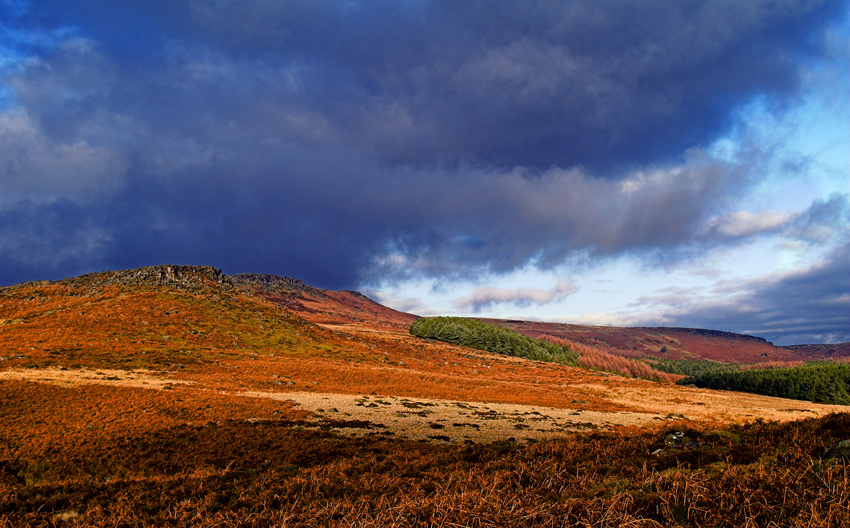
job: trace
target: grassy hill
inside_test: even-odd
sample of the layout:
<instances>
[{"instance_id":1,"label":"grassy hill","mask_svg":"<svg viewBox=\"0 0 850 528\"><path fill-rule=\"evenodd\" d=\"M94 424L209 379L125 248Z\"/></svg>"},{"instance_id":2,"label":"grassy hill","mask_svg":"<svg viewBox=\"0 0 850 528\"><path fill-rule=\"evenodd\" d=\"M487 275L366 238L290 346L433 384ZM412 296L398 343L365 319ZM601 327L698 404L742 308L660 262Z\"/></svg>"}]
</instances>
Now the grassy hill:
<instances>
[{"instance_id":1,"label":"grassy hill","mask_svg":"<svg viewBox=\"0 0 850 528\"><path fill-rule=\"evenodd\" d=\"M263 274L240 274L229 277L233 283L246 289L259 296L298 314L312 322L327 325L339 325L369 323L383 328L406 329L418 316L394 310L375 302L356 291L332 291L319 289L305 284L300 280Z\"/></svg>"},{"instance_id":2,"label":"grassy hill","mask_svg":"<svg viewBox=\"0 0 850 528\"><path fill-rule=\"evenodd\" d=\"M268 302L263 301L234 286L212 268L169 267L163 267L162 277L157 269L98 273L53 283L41 282L0 289L0 326L5 368L150 368L168 370L193 370L217 364L223 359L239 360L276 351L298 356L343 354L343 349L336 345L329 332ZM172 279L165 275L165 269L176 270Z\"/></svg>"}]
</instances>

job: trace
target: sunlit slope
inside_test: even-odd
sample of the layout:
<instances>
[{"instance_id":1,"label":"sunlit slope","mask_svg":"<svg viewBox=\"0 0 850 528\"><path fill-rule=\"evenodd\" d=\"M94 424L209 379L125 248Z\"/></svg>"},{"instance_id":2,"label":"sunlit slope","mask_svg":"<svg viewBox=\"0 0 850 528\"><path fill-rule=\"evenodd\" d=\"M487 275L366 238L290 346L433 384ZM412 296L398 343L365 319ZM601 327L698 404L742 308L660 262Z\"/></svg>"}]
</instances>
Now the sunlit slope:
<instances>
[{"instance_id":1,"label":"sunlit slope","mask_svg":"<svg viewBox=\"0 0 850 528\"><path fill-rule=\"evenodd\" d=\"M127 371L142 370L220 390L306 391L351 394L382 394L417 397L565 406L577 399L601 409L620 410L627 408L584 391L570 389L569 384L609 378L575 369L560 369L548 364L524 361L416 338L408 334L406 325L375 323L375 313L344 319L336 301L328 301L323 314L334 313L338 324L322 327L290 312L282 301L284 293L260 292L238 286L212 268L162 267L99 273L53 283L43 282L24 284L0 290L0 372L52 369L113 369Z\"/></svg>"},{"instance_id":2,"label":"sunlit slope","mask_svg":"<svg viewBox=\"0 0 850 528\"><path fill-rule=\"evenodd\" d=\"M283 277L256 282L235 281L211 267L157 266L139 269L98 273L56 282L36 282L0 289L0 371L29 371L33 369L91 369L142 370L220 390L306 391L351 394L383 394L414 397L537 404L566 407L575 399L602 409L623 410L626 406L609 402L598 395L569 387L574 383L607 380L609 376L494 355L412 337L405 322L416 317L391 310L352 292L326 292ZM296 303L303 314L317 314L331 323L320 327L286 308ZM308 295L301 296L297 287L299 283Z\"/></svg>"},{"instance_id":3,"label":"sunlit slope","mask_svg":"<svg viewBox=\"0 0 850 528\"><path fill-rule=\"evenodd\" d=\"M242 359L263 354L283 353L300 356L342 354L342 349L334 344L330 333L274 304L235 288L213 268L169 266L127 271L99 273L53 283L41 282L0 289L0 354L3 368L56 366L70 368L84 367L101 368L193 369L199 365L213 365L225 360Z\"/></svg>"}]
</instances>

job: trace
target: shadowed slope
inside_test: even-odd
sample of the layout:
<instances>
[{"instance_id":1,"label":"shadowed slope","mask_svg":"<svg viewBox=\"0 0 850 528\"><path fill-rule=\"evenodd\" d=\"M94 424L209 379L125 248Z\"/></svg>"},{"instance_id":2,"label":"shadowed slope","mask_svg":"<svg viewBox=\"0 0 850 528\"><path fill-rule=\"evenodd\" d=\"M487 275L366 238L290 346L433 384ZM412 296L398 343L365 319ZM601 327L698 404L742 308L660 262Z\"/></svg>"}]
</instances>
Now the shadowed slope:
<instances>
[{"instance_id":1,"label":"shadowed slope","mask_svg":"<svg viewBox=\"0 0 850 528\"><path fill-rule=\"evenodd\" d=\"M820 349L812 348L806 356L796 347L778 347L760 337L713 330L682 328L654 327L635 327L629 328L589 326L554 323L505 320L490 321L533 337L559 339L602 348L612 353L626 357L641 358L650 356L669 359L699 359L723 362L756 363L772 361L798 361L802 359L817 359L826 357Z\"/></svg>"},{"instance_id":2,"label":"shadowed slope","mask_svg":"<svg viewBox=\"0 0 850 528\"><path fill-rule=\"evenodd\" d=\"M250 290L260 296L297 313L313 323L334 325L349 324L365 324L383 328L406 329L418 316L397 311L382 305L355 291L337 291L323 290L306 285L300 280L264 274L238 274L230 277L233 283Z\"/></svg>"}]
</instances>

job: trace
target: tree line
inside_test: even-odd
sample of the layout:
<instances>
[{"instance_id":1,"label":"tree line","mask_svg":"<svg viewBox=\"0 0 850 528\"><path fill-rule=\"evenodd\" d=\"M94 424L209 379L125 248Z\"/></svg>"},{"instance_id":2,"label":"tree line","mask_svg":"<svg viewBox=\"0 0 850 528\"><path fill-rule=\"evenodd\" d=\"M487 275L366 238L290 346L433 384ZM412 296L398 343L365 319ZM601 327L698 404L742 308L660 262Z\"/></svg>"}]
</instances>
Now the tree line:
<instances>
[{"instance_id":1,"label":"tree line","mask_svg":"<svg viewBox=\"0 0 850 528\"><path fill-rule=\"evenodd\" d=\"M742 370L713 370L684 378L677 383L685 385L691 384L703 388L738 391L785 398L831 404L850 405L850 363L813 362L805 365L791 368L752 369Z\"/></svg>"},{"instance_id":2,"label":"tree line","mask_svg":"<svg viewBox=\"0 0 850 528\"><path fill-rule=\"evenodd\" d=\"M736 371L741 367L737 364L731 363L723 363L709 360L669 359L649 356L645 361L651 365L654 369L668 373L694 377L709 373Z\"/></svg>"},{"instance_id":3,"label":"tree line","mask_svg":"<svg viewBox=\"0 0 850 528\"><path fill-rule=\"evenodd\" d=\"M569 365L576 365L579 356L567 346L528 337L512 330L477 320L455 317L435 317L433 318L421 318L413 322L409 329L411 334L419 337L428 338L494 353L520 357L533 360L552 362Z\"/></svg>"}]
</instances>

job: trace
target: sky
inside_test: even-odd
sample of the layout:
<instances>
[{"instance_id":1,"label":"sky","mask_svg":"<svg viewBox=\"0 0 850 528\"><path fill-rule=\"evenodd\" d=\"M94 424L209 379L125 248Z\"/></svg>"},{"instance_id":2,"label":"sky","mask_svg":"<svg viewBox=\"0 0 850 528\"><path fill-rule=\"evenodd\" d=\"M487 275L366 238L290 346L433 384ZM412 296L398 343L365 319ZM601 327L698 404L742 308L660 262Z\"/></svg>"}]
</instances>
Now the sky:
<instances>
[{"instance_id":1,"label":"sky","mask_svg":"<svg viewBox=\"0 0 850 528\"><path fill-rule=\"evenodd\" d=\"M691 0L459 1L169 0L0 0L0 285L160 264L214 265L228 274L255 272L295 277L320 288L359 290L389 306L421 315L461 315L604 325L697 327L753 334L780 345L850 342L850 5L844 0Z\"/></svg>"}]
</instances>

